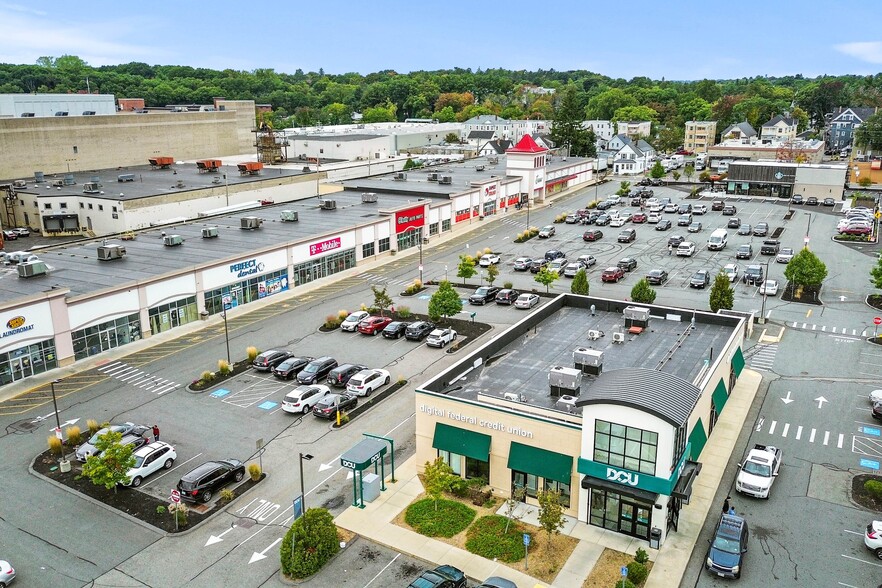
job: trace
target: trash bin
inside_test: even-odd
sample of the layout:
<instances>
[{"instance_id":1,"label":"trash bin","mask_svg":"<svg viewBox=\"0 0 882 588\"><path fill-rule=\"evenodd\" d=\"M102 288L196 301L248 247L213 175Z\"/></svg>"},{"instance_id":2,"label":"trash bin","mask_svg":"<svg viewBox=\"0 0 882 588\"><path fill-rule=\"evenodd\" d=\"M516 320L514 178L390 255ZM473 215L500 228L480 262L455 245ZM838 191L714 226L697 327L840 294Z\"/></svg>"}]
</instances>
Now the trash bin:
<instances>
[{"instance_id":1,"label":"trash bin","mask_svg":"<svg viewBox=\"0 0 882 588\"><path fill-rule=\"evenodd\" d=\"M363 502L368 503L372 502L379 497L381 490L381 481L379 475L372 473L363 474L363 497L362 495Z\"/></svg>"},{"instance_id":2,"label":"trash bin","mask_svg":"<svg viewBox=\"0 0 882 588\"><path fill-rule=\"evenodd\" d=\"M662 532L660 528L653 527L650 532L649 546L653 549L659 549Z\"/></svg>"},{"instance_id":3,"label":"trash bin","mask_svg":"<svg viewBox=\"0 0 882 588\"><path fill-rule=\"evenodd\" d=\"M208 311L202 311L198 314L200 314L200 319L203 320L208 320L209 316L210 316Z\"/></svg>"}]
</instances>

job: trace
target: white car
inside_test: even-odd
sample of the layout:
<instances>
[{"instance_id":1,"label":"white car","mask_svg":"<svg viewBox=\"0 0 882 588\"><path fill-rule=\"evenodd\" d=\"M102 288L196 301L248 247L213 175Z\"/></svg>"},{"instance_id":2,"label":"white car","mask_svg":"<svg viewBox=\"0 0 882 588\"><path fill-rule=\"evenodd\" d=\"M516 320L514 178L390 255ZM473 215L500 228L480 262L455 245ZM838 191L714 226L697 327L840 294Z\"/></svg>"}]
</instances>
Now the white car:
<instances>
[{"instance_id":1,"label":"white car","mask_svg":"<svg viewBox=\"0 0 882 588\"><path fill-rule=\"evenodd\" d=\"M870 392L868 396L869 401L872 403L878 402L882 402L882 389L877 389Z\"/></svg>"},{"instance_id":2,"label":"white car","mask_svg":"<svg viewBox=\"0 0 882 588\"><path fill-rule=\"evenodd\" d=\"M162 469L171 469L177 456L174 447L162 441L156 441L140 448L134 452L135 464L127 473L129 481L126 485L132 487L139 487L144 479L151 474Z\"/></svg>"},{"instance_id":3,"label":"white car","mask_svg":"<svg viewBox=\"0 0 882 588\"><path fill-rule=\"evenodd\" d=\"M522 309L529 309L539 304L540 299L538 295L534 293L524 293L519 295L514 304L515 308Z\"/></svg>"},{"instance_id":4,"label":"white car","mask_svg":"<svg viewBox=\"0 0 882 588\"><path fill-rule=\"evenodd\" d=\"M879 558L882 559L882 521L874 521L867 526L864 538L865 546Z\"/></svg>"},{"instance_id":5,"label":"white car","mask_svg":"<svg viewBox=\"0 0 882 588\"><path fill-rule=\"evenodd\" d=\"M682 241L678 246L676 250L676 256L682 256L691 257L695 252L696 247L694 243L689 241Z\"/></svg>"},{"instance_id":6,"label":"white car","mask_svg":"<svg viewBox=\"0 0 882 588\"><path fill-rule=\"evenodd\" d=\"M583 254L578 257L576 261L579 262L586 268L593 267L596 263L596 259L593 255L587 254Z\"/></svg>"},{"instance_id":7,"label":"white car","mask_svg":"<svg viewBox=\"0 0 882 588\"><path fill-rule=\"evenodd\" d=\"M308 414L312 409L318 400L330 393L328 386L319 384L313 385L302 385L297 387L286 395L282 403L282 410L289 413L299 413Z\"/></svg>"},{"instance_id":8,"label":"white car","mask_svg":"<svg viewBox=\"0 0 882 588\"><path fill-rule=\"evenodd\" d=\"M549 238L555 234L555 227L552 225L545 226L539 231L538 236L540 238Z\"/></svg>"},{"instance_id":9,"label":"white car","mask_svg":"<svg viewBox=\"0 0 882 588\"><path fill-rule=\"evenodd\" d=\"M664 209L664 205L662 203L658 202L656 203L648 206L648 209L650 213L662 213Z\"/></svg>"},{"instance_id":10,"label":"white car","mask_svg":"<svg viewBox=\"0 0 882 588\"><path fill-rule=\"evenodd\" d=\"M370 396L372 392L384 385L389 384L391 379L390 372L383 369L366 369L357 373L351 377L347 384L346 391L357 396Z\"/></svg>"},{"instance_id":11,"label":"white car","mask_svg":"<svg viewBox=\"0 0 882 588\"><path fill-rule=\"evenodd\" d=\"M573 278L581 270L585 267L579 262L571 262L564 267L563 273L564 277Z\"/></svg>"},{"instance_id":12,"label":"white car","mask_svg":"<svg viewBox=\"0 0 882 588\"><path fill-rule=\"evenodd\" d=\"M341 330L349 332L354 332L357 330L357 326L360 321L371 315L366 311L354 311L346 317L341 324Z\"/></svg>"},{"instance_id":13,"label":"white car","mask_svg":"<svg viewBox=\"0 0 882 588\"><path fill-rule=\"evenodd\" d=\"M606 198L606 201L610 202L614 205L618 205L621 201L621 197L617 195L611 195Z\"/></svg>"},{"instance_id":14,"label":"white car","mask_svg":"<svg viewBox=\"0 0 882 588\"><path fill-rule=\"evenodd\" d=\"M626 222L626 218L623 216L618 216L613 218L610 222L610 227L623 227Z\"/></svg>"},{"instance_id":15,"label":"white car","mask_svg":"<svg viewBox=\"0 0 882 588\"><path fill-rule=\"evenodd\" d=\"M431 332L426 339L426 345L432 347L437 347L442 348L447 344L455 340L457 336L456 331L450 328L442 328L440 329L436 329Z\"/></svg>"},{"instance_id":16,"label":"white car","mask_svg":"<svg viewBox=\"0 0 882 588\"><path fill-rule=\"evenodd\" d=\"M551 262L547 267L547 271L558 273L556 274L561 275L564 271L565 266L568 265L568 260L559 258Z\"/></svg>"},{"instance_id":17,"label":"white car","mask_svg":"<svg viewBox=\"0 0 882 588\"><path fill-rule=\"evenodd\" d=\"M500 264L500 259L499 255L490 253L492 254L486 254L481 257L478 264L482 267L488 267L492 265Z\"/></svg>"},{"instance_id":18,"label":"white car","mask_svg":"<svg viewBox=\"0 0 882 588\"><path fill-rule=\"evenodd\" d=\"M776 296L778 291L779 285L777 280L767 280L759 287L759 293L768 296Z\"/></svg>"},{"instance_id":19,"label":"white car","mask_svg":"<svg viewBox=\"0 0 882 588\"><path fill-rule=\"evenodd\" d=\"M677 209L679 208L677 204L671 202L665 205L664 210L665 213L675 213L679 210Z\"/></svg>"},{"instance_id":20,"label":"white car","mask_svg":"<svg viewBox=\"0 0 882 588\"><path fill-rule=\"evenodd\" d=\"M703 215L707 213L707 206L703 204L695 204L692 208L692 213L695 215Z\"/></svg>"},{"instance_id":21,"label":"white car","mask_svg":"<svg viewBox=\"0 0 882 588\"><path fill-rule=\"evenodd\" d=\"M650 224L655 224L659 223L662 218L661 214L657 212L650 212L650 213L647 218L647 222Z\"/></svg>"},{"instance_id":22,"label":"white car","mask_svg":"<svg viewBox=\"0 0 882 588\"><path fill-rule=\"evenodd\" d=\"M794 255L794 250L791 248L782 248L779 252L776 257L776 261L779 263L789 263L793 259Z\"/></svg>"},{"instance_id":23,"label":"white car","mask_svg":"<svg viewBox=\"0 0 882 588\"><path fill-rule=\"evenodd\" d=\"M724 266L722 272L726 275L730 282L735 282L738 278L738 268L737 264L729 263Z\"/></svg>"}]
</instances>

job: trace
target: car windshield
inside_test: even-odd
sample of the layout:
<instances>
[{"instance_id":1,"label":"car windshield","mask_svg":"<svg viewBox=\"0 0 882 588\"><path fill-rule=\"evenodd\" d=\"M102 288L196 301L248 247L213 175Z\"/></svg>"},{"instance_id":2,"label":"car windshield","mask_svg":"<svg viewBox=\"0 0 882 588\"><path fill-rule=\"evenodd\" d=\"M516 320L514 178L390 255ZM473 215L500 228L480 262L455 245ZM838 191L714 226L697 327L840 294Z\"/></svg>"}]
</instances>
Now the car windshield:
<instances>
[{"instance_id":1,"label":"car windshield","mask_svg":"<svg viewBox=\"0 0 882 588\"><path fill-rule=\"evenodd\" d=\"M307 365L303 371L307 373L313 373L317 372L319 368L318 364L311 363Z\"/></svg>"},{"instance_id":2,"label":"car windshield","mask_svg":"<svg viewBox=\"0 0 882 588\"><path fill-rule=\"evenodd\" d=\"M142 456L135 456L135 462L133 467L135 468L139 468L143 465L145 458Z\"/></svg>"},{"instance_id":3,"label":"car windshield","mask_svg":"<svg viewBox=\"0 0 882 588\"><path fill-rule=\"evenodd\" d=\"M714 548L721 551L733 554L739 553L739 544L738 540L718 536L714 539L713 546Z\"/></svg>"},{"instance_id":4,"label":"car windshield","mask_svg":"<svg viewBox=\"0 0 882 588\"><path fill-rule=\"evenodd\" d=\"M747 461L743 467L743 471L749 474L764 477L771 477L771 467L766 464L760 464L755 462Z\"/></svg>"},{"instance_id":5,"label":"car windshield","mask_svg":"<svg viewBox=\"0 0 882 588\"><path fill-rule=\"evenodd\" d=\"M489 290L489 288L487 287L481 287L477 289L475 293L480 295L482 294L486 294Z\"/></svg>"}]
</instances>

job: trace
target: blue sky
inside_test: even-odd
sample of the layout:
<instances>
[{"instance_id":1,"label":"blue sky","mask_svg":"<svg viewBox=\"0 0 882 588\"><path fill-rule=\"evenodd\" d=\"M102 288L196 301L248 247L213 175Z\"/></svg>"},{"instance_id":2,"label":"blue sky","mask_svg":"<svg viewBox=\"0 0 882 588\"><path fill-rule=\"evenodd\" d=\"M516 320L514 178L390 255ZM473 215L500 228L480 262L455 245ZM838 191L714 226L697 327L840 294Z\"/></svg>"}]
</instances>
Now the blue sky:
<instances>
[{"instance_id":1,"label":"blue sky","mask_svg":"<svg viewBox=\"0 0 882 588\"><path fill-rule=\"evenodd\" d=\"M882 28L868 25L875 16L872 3L845 0L834 3L811 0L743 0L733 3L634 1L598 3L586 0L483 2L455 0L436 2L377 0L370 2L312 1L245 3L179 1L171 2L46 1L29 3L0 0L0 63L33 64L39 56L77 55L94 66L132 62L243 70L269 68L288 73L323 69L328 73L431 70L444 68L585 69L619 79L640 76L680 80L800 74L805 76L879 73L882 69Z\"/></svg>"}]
</instances>

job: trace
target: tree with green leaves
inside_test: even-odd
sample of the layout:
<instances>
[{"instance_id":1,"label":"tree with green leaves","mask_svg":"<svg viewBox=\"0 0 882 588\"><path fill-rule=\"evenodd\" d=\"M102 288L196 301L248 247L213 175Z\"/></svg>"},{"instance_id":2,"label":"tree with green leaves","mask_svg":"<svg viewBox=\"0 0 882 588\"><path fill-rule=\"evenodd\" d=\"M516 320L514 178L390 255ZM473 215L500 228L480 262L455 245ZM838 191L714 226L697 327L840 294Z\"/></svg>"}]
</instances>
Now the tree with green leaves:
<instances>
[{"instance_id":1,"label":"tree with green leaves","mask_svg":"<svg viewBox=\"0 0 882 588\"><path fill-rule=\"evenodd\" d=\"M645 304L652 304L657 296L657 292L650 286L648 280L644 277L639 280L633 287L630 295L633 302Z\"/></svg>"},{"instance_id":2,"label":"tree with green leaves","mask_svg":"<svg viewBox=\"0 0 882 588\"><path fill-rule=\"evenodd\" d=\"M854 132L855 140L855 144L864 148L864 150L871 150L874 152L882 151L882 112L879 112L867 118Z\"/></svg>"},{"instance_id":3,"label":"tree with green leaves","mask_svg":"<svg viewBox=\"0 0 882 588\"><path fill-rule=\"evenodd\" d=\"M584 128L582 124L584 117L584 109L578 98L578 94L575 85L567 85L559 95L557 106L554 110L553 126L551 132L551 138L558 147L566 146L570 155L580 157L596 157L595 139L593 130Z\"/></svg>"},{"instance_id":4,"label":"tree with green leaves","mask_svg":"<svg viewBox=\"0 0 882 588\"><path fill-rule=\"evenodd\" d=\"M522 515L516 515L517 508L523 503L526 495L526 487L518 484L514 489L509 498L505 500L505 510L506 522L503 535L507 535L511 521L514 520L519 520L527 513L524 510Z\"/></svg>"},{"instance_id":5,"label":"tree with green leaves","mask_svg":"<svg viewBox=\"0 0 882 588\"><path fill-rule=\"evenodd\" d=\"M589 284L587 276L587 272L585 268L581 268L575 275L571 284L571 292L574 294L589 296Z\"/></svg>"},{"instance_id":6,"label":"tree with green leaves","mask_svg":"<svg viewBox=\"0 0 882 588\"><path fill-rule=\"evenodd\" d=\"M452 132L451 132L446 135L444 141L450 144L458 143L460 142L460 138L459 134Z\"/></svg>"},{"instance_id":7,"label":"tree with green leaves","mask_svg":"<svg viewBox=\"0 0 882 588\"><path fill-rule=\"evenodd\" d=\"M475 266L475 260L469 255L459 255L460 261L457 268L457 277L462 278L464 287L466 284L466 280L476 275L477 274L477 270Z\"/></svg>"},{"instance_id":8,"label":"tree with green leaves","mask_svg":"<svg viewBox=\"0 0 882 588\"><path fill-rule=\"evenodd\" d=\"M419 167L413 160L413 159L409 157L404 164L402 170L407 171L414 168Z\"/></svg>"},{"instance_id":9,"label":"tree with green leaves","mask_svg":"<svg viewBox=\"0 0 882 588\"><path fill-rule=\"evenodd\" d=\"M673 171L672 173L672 177L674 181L678 181L681 176L680 172L676 171Z\"/></svg>"},{"instance_id":10,"label":"tree with green leaves","mask_svg":"<svg viewBox=\"0 0 882 588\"><path fill-rule=\"evenodd\" d=\"M649 174L652 178L657 179L663 178L666 174L664 167L660 161L656 161L650 170Z\"/></svg>"},{"instance_id":11,"label":"tree with green leaves","mask_svg":"<svg viewBox=\"0 0 882 588\"><path fill-rule=\"evenodd\" d=\"M495 280L499 275L499 270L496 264L491 264L487 269L486 280L488 284L492 285Z\"/></svg>"},{"instance_id":12,"label":"tree with green leaves","mask_svg":"<svg viewBox=\"0 0 882 588\"><path fill-rule=\"evenodd\" d=\"M719 272L714 279L709 296L709 306L712 312L717 312L721 309L731 310L734 305L734 291L727 275L723 272Z\"/></svg>"},{"instance_id":13,"label":"tree with green leaves","mask_svg":"<svg viewBox=\"0 0 882 588\"><path fill-rule=\"evenodd\" d=\"M293 523L284 537L280 547L281 568L286 577L300 579L315 575L340 549L340 542L333 516L326 508L310 508Z\"/></svg>"},{"instance_id":14,"label":"tree with green leaves","mask_svg":"<svg viewBox=\"0 0 882 588\"><path fill-rule=\"evenodd\" d=\"M436 512L438 507L438 501L443 493L448 490L455 476L451 467L439 456L432 462L426 462L424 466L423 482L426 492L433 500Z\"/></svg>"},{"instance_id":15,"label":"tree with green leaves","mask_svg":"<svg viewBox=\"0 0 882 588\"><path fill-rule=\"evenodd\" d=\"M439 283L438 290L431 297L428 306L428 313L431 320L436 322L442 318L447 318L460 312L463 308L462 300L449 281L444 280Z\"/></svg>"},{"instance_id":16,"label":"tree with green leaves","mask_svg":"<svg viewBox=\"0 0 882 588\"><path fill-rule=\"evenodd\" d=\"M688 179L686 180L691 182L691 178L692 178L695 172L695 167L691 164L685 166L683 174L683 175Z\"/></svg>"},{"instance_id":17,"label":"tree with green leaves","mask_svg":"<svg viewBox=\"0 0 882 588\"><path fill-rule=\"evenodd\" d=\"M698 180L703 183L708 183L710 180L711 174L709 170L705 170L700 173Z\"/></svg>"},{"instance_id":18,"label":"tree with green leaves","mask_svg":"<svg viewBox=\"0 0 882 588\"><path fill-rule=\"evenodd\" d=\"M372 285L371 290L374 296L374 306L380 310L380 315L383 316L384 311L390 307L393 302L391 298L387 293L387 289L384 285L382 288Z\"/></svg>"},{"instance_id":19,"label":"tree with green leaves","mask_svg":"<svg viewBox=\"0 0 882 588\"><path fill-rule=\"evenodd\" d=\"M631 184L629 181L621 181L619 189L616 191L616 195L621 196L626 196L630 192L630 188Z\"/></svg>"},{"instance_id":20,"label":"tree with green leaves","mask_svg":"<svg viewBox=\"0 0 882 588\"><path fill-rule=\"evenodd\" d=\"M538 522L540 527L545 531L550 543L552 535L557 535L565 523L565 519L563 513L563 506L560 501L561 497L561 493L554 490L544 490L539 492L537 497L539 504Z\"/></svg>"},{"instance_id":21,"label":"tree with green leaves","mask_svg":"<svg viewBox=\"0 0 882 588\"><path fill-rule=\"evenodd\" d=\"M874 287L878 289L882 289L882 255L877 260L876 265L871 269L870 274L872 279L871 281Z\"/></svg>"},{"instance_id":22,"label":"tree with green leaves","mask_svg":"<svg viewBox=\"0 0 882 588\"><path fill-rule=\"evenodd\" d=\"M88 457L82 469L82 476L88 478L93 484L116 490L117 485L129 483L128 472L135 464L135 458L133 454L134 447L130 444L122 445L122 433L115 431L110 431L99 436L95 445L96 453Z\"/></svg>"},{"instance_id":23,"label":"tree with green leaves","mask_svg":"<svg viewBox=\"0 0 882 588\"><path fill-rule=\"evenodd\" d=\"M545 286L546 286L546 291L548 294L550 285L556 280L560 277L558 273L554 271L550 271L547 267L543 267L536 275L533 280Z\"/></svg>"},{"instance_id":24,"label":"tree with green leaves","mask_svg":"<svg viewBox=\"0 0 882 588\"><path fill-rule=\"evenodd\" d=\"M784 271L784 275L794 287L795 291L799 291L804 287L819 288L826 277L828 272L825 264L810 250L805 247L795 255L787 265Z\"/></svg>"}]
</instances>

